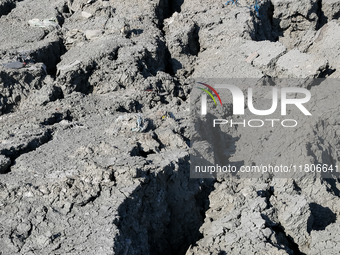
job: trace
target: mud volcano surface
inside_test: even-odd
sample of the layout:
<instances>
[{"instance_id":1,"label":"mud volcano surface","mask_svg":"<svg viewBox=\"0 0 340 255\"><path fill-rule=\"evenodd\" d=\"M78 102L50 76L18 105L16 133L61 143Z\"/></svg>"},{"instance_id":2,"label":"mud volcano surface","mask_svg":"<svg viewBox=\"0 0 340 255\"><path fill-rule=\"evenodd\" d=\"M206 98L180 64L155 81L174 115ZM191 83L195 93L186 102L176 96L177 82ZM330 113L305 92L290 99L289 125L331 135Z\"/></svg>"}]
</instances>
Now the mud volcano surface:
<instances>
[{"instance_id":1,"label":"mud volcano surface","mask_svg":"<svg viewBox=\"0 0 340 255\"><path fill-rule=\"evenodd\" d=\"M307 83L315 78L339 79L340 3L336 0L240 0L235 4L212 0L128 0L124 1L80 0L0 0L0 255L67 254L133 255L270 254L340 254L340 184L338 178L324 179L313 176L306 178L276 178L266 175L256 178L228 178L224 176L208 179L190 178L190 142L193 134L189 104L194 78L251 78L259 81L269 78L306 78L306 87L314 95L309 108L314 113L312 119L300 121L304 127L291 132L276 130L274 137L269 129L261 136L236 128L228 130L226 152L230 160L241 161L249 165L260 164L263 157L309 163L318 162L340 166L340 123L339 82Z\"/></svg>"}]
</instances>

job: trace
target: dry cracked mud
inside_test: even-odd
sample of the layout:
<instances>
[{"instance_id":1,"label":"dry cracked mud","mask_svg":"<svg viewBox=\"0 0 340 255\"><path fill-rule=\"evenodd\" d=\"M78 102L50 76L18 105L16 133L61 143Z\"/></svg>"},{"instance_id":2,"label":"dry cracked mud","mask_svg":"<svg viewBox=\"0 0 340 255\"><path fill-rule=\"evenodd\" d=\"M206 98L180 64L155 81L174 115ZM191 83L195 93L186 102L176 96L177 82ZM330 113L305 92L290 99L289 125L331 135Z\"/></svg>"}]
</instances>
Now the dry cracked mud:
<instances>
[{"instance_id":1,"label":"dry cracked mud","mask_svg":"<svg viewBox=\"0 0 340 255\"><path fill-rule=\"evenodd\" d=\"M201 77L214 78L251 78L257 81L269 78L339 79L340 4L338 0L259 0L259 10L254 8L255 0L240 0L235 4L212 0L139 0L135 1L95 0L0 0L0 255L67 254L133 255L274 254L340 254L340 182L340 178L274 178L267 175L256 178L190 178L190 143L193 133L190 114L190 101L194 79ZM306 127L292 133L277 128L273 134L267 129L260 135L234 128L228 129L226 150L230 161L240 161L250 164L260 164L263 157L314 163L323 162L336 165L340 162L340 108L338 83L322 82L306 86L315 96L309 105L315 113L313 120L301 120ZM327 114L319 109L317 102L322 102ZM279 148L282 154L270 148Z\"/></svg>"}]
</instances>

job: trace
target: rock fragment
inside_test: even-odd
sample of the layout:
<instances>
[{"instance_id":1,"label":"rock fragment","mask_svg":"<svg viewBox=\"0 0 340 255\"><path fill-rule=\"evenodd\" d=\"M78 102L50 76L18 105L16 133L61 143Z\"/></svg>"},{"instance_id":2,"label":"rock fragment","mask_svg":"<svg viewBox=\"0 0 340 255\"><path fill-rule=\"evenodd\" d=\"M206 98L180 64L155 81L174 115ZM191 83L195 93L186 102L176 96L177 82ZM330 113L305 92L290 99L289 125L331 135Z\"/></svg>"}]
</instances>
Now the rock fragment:
<instances>
[{"instance_id":1,"label":"rock fragment","mask_svg":"<svg viewBox=\"0 0 340 255\"><path fill-rule=\"evenodd\" d=\"M92 14L85 11L81 11L83 12L81 13L84 18L88 19L93 16Z\"/></svg>"},{"instance_id":2,"label":"rock fragment","mask_svg":"<svg viewBox=\"0 0 340 255\"><path fill-rule=\"evenodd\" d=\"M25 64L19 61L14 61L12 62L3 64L4 67L10 69L19 69L25 66Z\"/></svg>"},{"instance_id":3,"label":"rock fragment","mask_svg":"<svg viewBox=\"0 0 340 255\"><path fill-rule=\"evenodd\" d=\"M102 30L87 30L84 32L86 39L91 40L97 38L104 33L103 32Z\"/></svg>"},{"instance_id":4,"label":"rock fragment","mask_svg":"<svg viewBox=\"0 0 340 255\"><path fill-rule=\"evenodd\" d=\"M249 56L246 60L247 63L252 63L254 59L256 59L259 55L259 53L255 52L254 52L250 55Z\"/></svg>"},{"instance_id":5,"label":"rock fragment","mask_svg":"<svg viewBox=\"0 0 340 255\"><path fill-rule=\"evenodd\" d=\"M57 28L61 28L60 27L58 23L56 18L45 19L41 20L36 18L28 21L29 25L34 27L51 28L53 29Z\"/></svg>"}]
</instances>

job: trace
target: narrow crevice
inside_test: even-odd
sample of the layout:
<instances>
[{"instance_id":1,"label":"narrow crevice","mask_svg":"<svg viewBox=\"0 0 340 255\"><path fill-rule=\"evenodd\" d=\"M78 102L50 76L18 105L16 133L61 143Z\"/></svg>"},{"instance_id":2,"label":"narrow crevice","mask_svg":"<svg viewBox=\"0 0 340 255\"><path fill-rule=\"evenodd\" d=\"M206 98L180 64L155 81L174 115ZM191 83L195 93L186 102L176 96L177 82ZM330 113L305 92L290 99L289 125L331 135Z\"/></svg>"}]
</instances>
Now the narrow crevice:
<instances>
[{"instance_id":1,"label":"narrow crevice","mask_svg":"<svg viewBox=\"0 0 340 255\"><path fill-rule=\"evenodd\" d=\"M166 46L164 41L160 40L157 41L158 46L158 48L157 46L158 51L156 54L157 57L152 57L153 54L149 52L149 51L145 49L145 53L141 59L137 61L139 71L145 79L151 76L156 76L157 72L160 71L164 71L166 68L166 64L164 64L164 60L167 56L167 52L159 49L166 49Z\"/></svg>"},{"instance_id":2,"label":"narrow crevice","mask_svg":"<svg viewBox=\"0 0 340 255\"><path fill-rule=\"evenodd\" d=\"M281 250L290 255L295 255L299 254L300 251L299 250L295 245L290 243L284 232L280 227L273 223L268 224L268 221L267 216L261 215L264 220L265 218L266 222L266 227L270 228L275 236L275 239L280 243L274 243L271 239L272 234L269 238L265 237L267 242L278 249L279 250Z\"/></svg>"},{"instance_id":3,"label":"narrow crevice","mask_svg":"<svg viewBox=\"0 0 340 255\"><path fill-rule=\"evenodd\" d=\"M62 113L58 112L52 113L50 117L45 119L39 124L46 126L50 126L60 122L63 120L73 121L73 118L70 111L68 110Z\"/></svg>"},{"instance_id":4,"label":"narrow crevice","mask_svg":"<svg viewBox=\"0 0 340 255\"><path fill-rule=\"evenodd\" d=\"M339 20L340 16L340 11L336 13L335 13L332 18L332 19Z\"/></svg>"},{"instance_id":5,"label":"narrow crevice","mask_svg":"<svg viewBox=\"0 0 340 255\"><path fill-rule=\"evenodd\" d=\"M318 30L323 27L327 22L328 24L328 18L325 16L323 11L322 10L322 0L319 0L317 4L318 5L317 10L318 22L316 26L316 30Z\"/></svg>"},{"instance_id":6,"label":"narrow crevice","mask_svg":"<svg viewBox=\"0 0 340 255\"><path fill-rule=\"evenodd\" d=\"M49 142L53 139L53 131L52 129L48 129L44 131L44 133L37 137L33 139L31 139L31 141L24 145L17 146L16 148L14 147L9 148L11 149L1 149L0 154L5 156L9 158L11 160L11 164L8 169L7 171L0 173L1 174L5 174L10 172L11 171L11 167L16 164L15 160L22 155L31 152L35 150L44 144L48 143Z\"/></svg>"},{"instance_id":7,"label":"narrow crevice","mask_svg":"<svg viewBox=\"0 0 340 255\"><path fill-rule=\"evenodd\" d=\"M137 113L142 111L143 105L139 102L135 100L131 100L126 102L126 105L119 105L115 110L116 112L127 113Z\"/></svg>"},{"instance_id":8,"label":"narrow crevice","mask_svg":"<svg viewBox=\"0 0 340 255\"><path fill-rule=\"evenodd\" d=\"M138 155L144 158L145 158L149 157L147 156L151 154L156 154L153 150L143 151L145 150L140 150L138 153L140 154Z\"/></svg>"},{"instance_id":9,"label":"narrow crevice","mask_svg":"<svg viewBox=\"0 0 340 255\"><path fill-rule=\"evenodd\" d=\"M95 200L100 197L102 190L101 185L99 185L99 189L96 195L92 196L85 201L80 204L81 207L83 207L90 203L94 203Z\"/></svg>"},{"instance_id":10,"label":"narrow crevice","mask_svg":"<svg viewBox=\"0 0 340 255\"><path fill-rule=\"evenodd\" d=\"M197 56L200 51L199 35L200 27L196 24L195 24L192 30L188 35L189 38L188 39L189 42L187 48L188 46L188 53L193 56Z\"/></svg>"},{"instance_id":11,"label":"narrow crevice","mask_svg":"<svg viewBox=\"0 0 340 255\"><path fill-rule=\"evenodd\" d=\"M18 249L20 253L23 247L22 245L18 245L18 243L15 244L13 241L13 239L15 240L19 240L21 244L25 243L26 240L31 236L33 228L33 226L31 222L29 222L30 228L27 232L23 233L21 233L16 230L11 232L10 238L13 244L18 248Z\"/></svg>"},{"instance_id":12,"label":"narrow crevice","mask_svg":"<svg viewBox=\"0 0 340 255\"><path fill-rule=\"evenodd\" d=\"M174 72L172 61L172 57L166 42L165 35L166 33L164 29L164 19L165 19L172 16L169 14L168 13L169 9L168 7L164 9L166 10L158 11L159 12L164 13L164 18L163 16L160 20L159 18L159 23L158 27L161 31L164 36L163 46L164 50L163 49L164 55L164 72L170 75L170 76L174 76L175 74L175 70ZM166 1L166 5L164 6L168 6L168 1Z\"/></svg>"},{"instance_id":13,"label":"narrow crevice","mask_svg":"<svg viewBox=\"0 0 340 255\"><path fill-rule=\"evenodd\" d=\"M52 243L61 236L61 233L60 232L52 235L51 235L50 239Z\"/></svg>"},{"instance_id":14,"label":"narrow crevice","mask_svg":"<svg viewBox=\"0 0 340 255\"><path fill-rule=\"evenodd\" d=\"M126 113L130 113L129 109L128 111L124 106L119 106L116 110L117 112Z\"/></svg>"},{"instance_id":15,"label":"narrow crevice","mask_svg":"<svg viewBox=\"0 0 340 255\"><path fill-rule=\"evenodd\" d=\"M155 12L158 21L157 26L160 30L163 30L164 24L164 19L170 17L169 10L169 0L163 0L159 1L159 4L156 9Z\"/></svg>"},{"instance_id":16,"label":"narrow crevice","mask_svg":"<svg viewBox=\"0 0 340 255\"><path fill-rule=\"evenodd\" d=\"M319 75L317 78L308 79L305 84L308 85L305 87L309 90L313 87L318 86L324 82L331 74L335 72L336 69L330 69L328 68L321 73Z\"/></svg>"},{"instance_id":17,"label":"narrow crevice","mask_svg":"<svg viewBox=\"0 0 340 255\"><path fill-rule=\"evenodd\" d=\"M91 85L89 81L89 80L92 75L99 67L97 62L94 61L93 60L92 65L87 66L85 72L84 70L84 74L79 77L84 77L84 80L81 82L77 84L78 88L76 91L83 93L86 95L92 94L93 92L94 86ZM84 86L82 85L87 84Z\"/></svg>"},{"instance_id":18,"label":"narrow crevice","mask_svg":"<svg viewBox=\"0 0 340 255\"><path fill-rule=\"evenodd\" d=\"M43 81L47 74L51 75L55 75L56 71L56 65L60 60L60 56L63 51L61 47L61 41L56 41L34 51L16 52L16 51L9 53L9 55L16 56L19 61L29 63L30 65L36 63L42 63L45 65L39 66L39 75L29 69L13 70L11 72L5 71L0 71L0 83L2 83L5 90L2 92L7 94L5 98L0 94L1 105L0 114L6 114L17 111L19 106L25 99L29 99L28 95L39 91L44 85ZM53 92L49 99L43 102L42 105L46 105L47 103L64 97L62 90L57 86L53 86ZM15 97L13 97L14 91L17 91Z\"/></svg>"},{"instance_id":19,"label":"narrow crevice","mask_svg":"<svg viewBox=\"0 0 340 255\"><path fill-rule=\"evenodd\" d=\"M61 58L68 50L64 42L65 42L65 37L64 39L62 35L58 41L51 44L52 47L47 48L43 49L35 54L38 60L42 59L41 63L42 62L46 65L47 69L47 74L48 74L55 78L57 75L57 65L61 62ZM65 20L71 16L72 16L71 12L66 2L65 2L63 7L61 8L63 9L57 9L58 14L56 18L61 28L65 22Z\"/></svg>"},{"instance_id":20,"label":"narrow crevice","mask_svg":"<svg viewBox=\"0 0 340 255\"><path fill-rule=\"evenodd\" d=\"M255 24L255 35L254 37L255 41L263 41L268 40L274 42L278 41L279 37L283 35L283 31L279 31L279 30L274 28L278 26L279 22L277 19L274 19L274 6L271 1L267 1L267 2L261 4L259 12L260 12L260 16L256 19L254 20Z\"/></svg>"},{"instance_id":21,"label":"narrow crevice","mask_svg":"<svg viewBox=\"0 0 340 255\"><path fill-rule=\"evenodd\" d=\"M184 0L168 0L164 1L161 1L161 3L156 11L156 14L158 18L158 27L161 31L164 36L165 37L166 33L164 29L164 20L168 18L172 17L175 12L180 13ZM173 77L177 75L177 70L182 70L183 67L181 62L174 58L173 58L171 53L167 45L166 38L165 38L164 45L162 51L164 55L164 72L168 74ZM188 35L189 39L189 43L185 47L183 54L189 54L187 55L197 56L201 49L199 41L199 32L200 28L196 23L195 25ZM189 74L187 70L182 73L183 76L188 77L193 71L193 70Z\"/></svg>"},{"instance_id":22,"label":"narrow crevice","mask_svg":"<svg viewBox=\"0 0 340 255\"><path fill-rule=\"evenodd\" d=\"M72 92L78 92L82 93L86 95L93 93L94 87L94 86L90 84L89 80L95 71L99 69L99 64L95 61L90 62L92 63L88 63L88 65L82 68L80 68L75 72L71 72L70 75L61 77L57 72L56 77L58 82L59 80L59 83L64 83L69 84L68 89ZM56 66L59 62L55 64L55 68Z\"/></svg>"},{"instance_id":23,"label":"narrow crevice","mask_svg":"<svg viewBox=\"0 0 340 255\"><path fill-rule=\"evenodd\" d=\"M161 0L156 10L156 15L158 19L158 26L160 30L163 30L164 24L163 25L164 19L170 18L175 12L176 12L180 13L181 11L182 4L184 3L184 0Z\"/></svg>"},{"instance_id":24,"label":"narrow crevice","mask_svg":"<svg viewBox=\"0 0 340 255\"><path fill-rule=\"evenodd\" d=\"M165 51L165 60L166 58L165 64L165 68L164 72L170 75L170 76L174 76L175 74L174 67L173 69L172 57L170 52L168 48L166 46Z\"/></svg>"},{"instance_id":25,"label":"narrow crevice","mask_svg":"<svg viewBox=\"0 0 340 255\"><path fill-rule=\"evenodd\" d=\"M261 214L261 216L265 221L265 226L271 229L275 235L275 239L277 240L277 243L273 243L271 239L269 237L267 240L270 244L274 246L280 250L284 250L289 253L287 254L296 255L306 255L299 250L299 247L297 243L295 243L293 238L285 233L284 228L281 224L272 220L269 216L265 214ZM259 191L258 194L262 196L262 197L266 197L266 201L267 205L266 209L269 209L273 207L271 203L270 202L270 197L275 196L274 191L274 187L270 186L268 189ZM295 189L298 191L300 189L295 182L293 184Z\"/></svg>"},{"instance_id":26,"label":"narrow crevice","mask_svg":"<svg viewBox=\"0 0 340 255\"><path fill-rule=\"evenodd\" d=\"M137 254L185 255L190 245L195 245L202 237L199 229L204 222L206 211L209 207L209 196L213 188L213 180L205 180L191 179L189 171L189 157L184 159L180 159L178 163L179 170L175 170L175 164L164 167L161 171L157 170L157 172L151 171L140 173L145 181L130 195L118 209L119 217L114 223L120 231L115 238L115 252L124 254L126 250L126 239L131 240L130 246L126 255ZM139 232L134 230L138 226Z\"/></svg>"},{"instance_id":27,"label":"narrow crevice","mask_svg":"<svg viewBox=\"0 0 340 255\"><path fill-rule=\"evenodd\" d=\"M69 208L67 214L71 213L75 205L75 203L71 203ZM58 212L58 211L57 210L57 212Z\"/></svg>"},{"instance_id":28,"label":"narrow crevice","mask_svg":"<svg viewBox=\"0 0 340 255\"><path fill-rule=\"evenodd\" d=\"M339 179L337 178L334 179L326 178L322 180L324 180L328 185L330 185L331 188L327 188L327 191L330 192L334 193L335 196L340 197L340 191L337 187L337 182L339 182Z\"/></svg>"},{"instance_id":29,"label":"narrow crevice","mask_svg":"<svg viewBox=\"0 0 340 255\"><path fill-rule=\"evenodd\" d=\"M109 61L116 61L118 59L119 55L119 53L118 55L120 47L117 47L113 49L113 51L108 54L107 57Z\"/></svg>"},{"instance_id":30,"label":"narrow crevice","mask_svg":"<svg viewBox=\"0 0 340 255\"><path fill-rule=\"evenodd\" d=\"M66 2L61 10L57 9L58 15L56 17L57 20L59 25L61 26L59 27L62 27L69 15L69 10L67 5Z\"/></svg>"},{"instance_id":31,"label":"narrow crevice","mask_svg":"<svg viewBox=\"0 0 340 255\"><path fill-rule=\"evenodd\" d=\"M72 188L73 185L75 181L75 179L69 178L68 178L66 182L65 182L68 187L68 188Z\"/></svg>"},{"instance_id":32,"label":"narrow crevice","mask_svg":"<svg viewBox=\"0 0 340 255\"><path fill-rule=\"evenodd\" d=\"M326 68L326 69L319 74L317 78L319 78L324 79L328 77L336 71L336 69L329 67Z\"/></svg>"},{"instance_id":33,"label":"narrow crevice","mask_svg":"<svg viewBox=\"0 0 340 255\"><path fill-rule=\"evenodd\" d=\"M186 133L189 131L185 129L188 129L188 127L181 127L178 133L177 134L181 136L181 137L186 143L186 144L190 145L190 141L191 141L189 137L186 136Z\"/></svg>"},{"instance_id":34,"label":"narrow crevice","mask_svg":"<svg viewBox=\"0 0 340 255\"><path fill-rule=\"evenodd\" d=\"M47 73L48 74L54 77L56 76L57 72L57 65L61 60L61 56L66 53L66 49L61 38L57 41L51 43L47 46L39 49L31 54L33 59L37 62L41 62L45 64Z\"/></svg>"},{"instance_id":35,"label":"narrow crevice","mask_svg":"<svg viewBox=\"0 0 340 255\"><path fill-rule=\"evenodd\" d=\"M61 12L64 14L71 15L72 13L72 12L69 7L67 2L65 2L62 8Z\"/></svg>"},{"instance_id":36,"label":"narrow crevice","mask_svg":"<svg viewBox=\"0 0 340 255\"><path fill-rule=\"evenodd\" d=\"M160 151L164 148L166 147L160 140L157 135L158 134L153 133L154 135L152 138L158 142L159 146L158 145L158 150ZM150 121L149 124L150 125L152 130L154 130L157 128L153 126L152 121Z\"/></svg>"},{"instance_id":37,"label":"narrow crevice","mask_svg":"<svg viewBox=\"0 0 340 255\"><path fill-rule=\"evenodd\" d=\"M33 226L31 222L29 222L30 226L30 229L28 230L26 239L31 236L33 230Z\"/></svg>"},{"instance_id":38,"label":"narrow crevice","mask_svg":"<svg viewBox=\"0 0 340 255\"><path fill-rule=\"evenodd\" d=\"M208 122L206 123L213 122L213 120L217 118L214 114L208 113L204 120L198 118L196 124L198 128L196 131L200 134L200 139L205 139L211 146L211 150L215 152L214 155L214 160L215 164L222 165L222 166L230 164L229 158L235 153L236 143L239 138L238 137L234 137L222 131L220 126L216 126L214 130L214 135L211 135L211 130L206 128L203 123ZM195 156L191 157L191 164L198 166L209 165L208 160L204 156L200 155L201 156Z\"/></svg>"},{"instance_id":39,"label":"narrow crevice","mask_svg":"<svg viewBox=\"0 0 340 255\"><path fill-rule=\"evenodd\" d=\"M301 189L295 181L293 179L293 184L294 188L293 189L297 192L299 193L297 194L301 194L302 189L301 191Z\"/></svg>"},{"instance_id":40,"label":"narrow crevice","mask_svg":"<svg viewBox=\"0 0 340 255\"><path fill-rule=\"evenodd\" d=\"M149 157L147 156L151 154L156 154L156 152L155 151L150 149L151 150L145 151L140 143L137 143L137 146L133 148L134 149L130 152L130 156L134 157L136 156L145 158Z\"/></svg>"},{"instance_id":41,"label":"narrow crevice","mask_svg":"<svg viewBox=\"0 0 340 255\"><path fill-rule=\"evenodd\" d=\"M112 169L111 167L111 171L109 175L109 180L115 184L112 186L116 186L116 182L117 182L115 174L115 170L114 172Z\"/></svg>"},{"instance_id":42,"label":"narrow crevice","mask_svg":"<svg viewBox=\"0 0 340 255\"><path fill-rule=\"evenodd\" d=\"M300 251L299 248L298 244L295 243L293 238L285 233L284 228L280 225L276 225L278 226L273 226L269 227L274 231L277 240L281 241L281 245L282 244L287 247L292 251L293 251L292 255L306 255L306 254ZM280 248L281 247L276 245L272 244L278 248Z\"/></svg>"},{"instance_id":43,"label":"narrow crevice","mask_svg":"<svg viewBox=\"0 0 340 255\"><path fill-rule=\"evenodd\" d=\"M184 2L184 0L168 0L169 6L169 17L170 17L176 12L180 13L181 11L181 7Z\"/></svg>"}]
</instances>

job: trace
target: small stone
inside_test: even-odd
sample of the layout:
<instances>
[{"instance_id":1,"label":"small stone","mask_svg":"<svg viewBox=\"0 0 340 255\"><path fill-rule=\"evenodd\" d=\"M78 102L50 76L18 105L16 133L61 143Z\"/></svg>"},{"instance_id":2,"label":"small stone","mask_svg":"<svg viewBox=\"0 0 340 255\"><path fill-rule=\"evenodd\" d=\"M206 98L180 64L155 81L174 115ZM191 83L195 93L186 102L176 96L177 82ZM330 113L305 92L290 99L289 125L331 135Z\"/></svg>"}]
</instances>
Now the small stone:
<instances>
[{"instance_id":1,"label":"small stone","mask_svg":"<svg viewBox=\"0 0 340 255\"><path fill-rule=\"evenodd\" d=\"M87 19L93 16L92 15L92 14L84 11L82 11L82 16Z\"/></svg>"},{"instance_id":2,"label":"small stone","mask_svg":"<svg viewBox=\"0 0 340 255\"><path fill-rule=\"evenodd\" d=\"M120 30L121 32L121 34L126 35L130 32L130 27L127 23L125 26L124 24L124 27Z\"/></svg>"},{"instance_id":3,"label":"small stone","mask_svg":"<svg viewBox=\"0 0 340 255\"><path fill-rule=\"evenodd\" d=\"M102 35L103 31L101 30L87 30L86 29L85 34L86 39L90 40L98 37L101 35Z\"/></svg>"},{"instance_id":4,"label":"small stone","mask_svg":"<svg viewBox=\"0 0 340 255\"><path fill-rule=\"evenodd\" d=\"M10 69L19 69L25 66L24 65L22 62L18 61L13 61L15 62L11 62L9 63L3 64L4 67Z\"/></svg>"},{"instance_id":5,"label":"small stone","mask_svg":"<svg viewBox=\"0 0 340 255\"><path fill-rule=\"evenodd\" d=\"M247 63L251 63L254 59L258 57L260 55L256 52L253 52L246 60Z\"/></svg>"}]
</instances>

